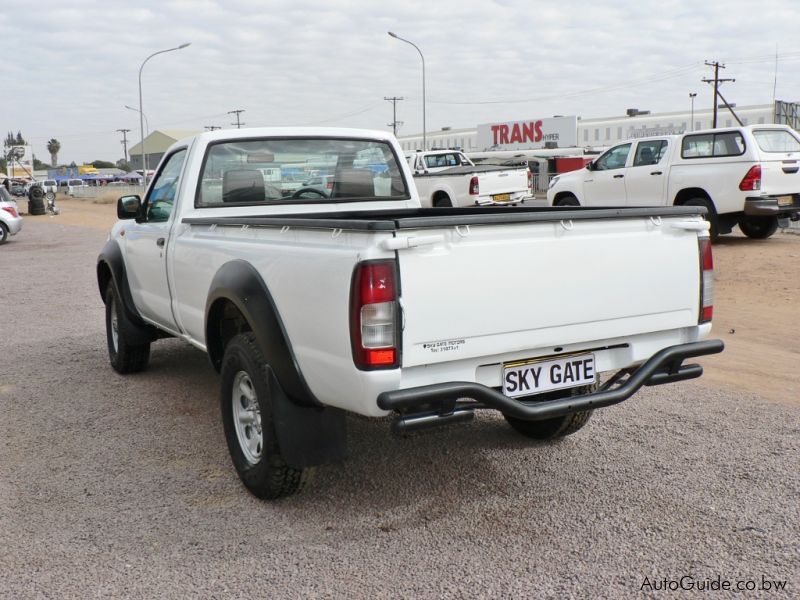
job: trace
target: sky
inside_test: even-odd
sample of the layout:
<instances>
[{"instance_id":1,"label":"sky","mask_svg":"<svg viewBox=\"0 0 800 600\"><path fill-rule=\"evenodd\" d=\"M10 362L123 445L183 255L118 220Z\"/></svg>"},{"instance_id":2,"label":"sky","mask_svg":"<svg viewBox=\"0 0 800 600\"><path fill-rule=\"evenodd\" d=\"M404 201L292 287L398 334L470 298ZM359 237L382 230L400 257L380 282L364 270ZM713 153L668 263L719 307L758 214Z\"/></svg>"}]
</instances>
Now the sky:
<instances>
[{"instance_id":1,"label":"sky","mask_svg":"<svg viewBox=\"0 0 800 600\"><path fill-rule=\"evenodd\" d=\"M151 58L142 70L143 111L152 130L202 130L206 126L231 127L236 118L227 112L240 108L244 126L334 126L390 129L393 105L383 97L404 97L397 105L398 136L422 131L422 62L415 48L386 34L392 31L416 44L425 56L427 131L501 121L571 115L587 118L623 115L628 107L661 112L689 109L689 92L696 92L695 108L711 108L713 88L700 80L714 76L704 62L719 60L726 65L720 76L737 79L720 88L728 101L740 105L770 103L773 98L800 101L800 14L796 0L654 1L512 0L452 1L252 0L22 1L1 0L0 35L5 49L0 74L0 133L21 131L39 159L49 163L46 141L54 137L61 142L60 163L122 159L121 129L129 129L129 147L140 140L138 112L124 106L139 107L138 74L143 61L154 52L189 42L190 47Z\"/></svg>"}]
</instances>

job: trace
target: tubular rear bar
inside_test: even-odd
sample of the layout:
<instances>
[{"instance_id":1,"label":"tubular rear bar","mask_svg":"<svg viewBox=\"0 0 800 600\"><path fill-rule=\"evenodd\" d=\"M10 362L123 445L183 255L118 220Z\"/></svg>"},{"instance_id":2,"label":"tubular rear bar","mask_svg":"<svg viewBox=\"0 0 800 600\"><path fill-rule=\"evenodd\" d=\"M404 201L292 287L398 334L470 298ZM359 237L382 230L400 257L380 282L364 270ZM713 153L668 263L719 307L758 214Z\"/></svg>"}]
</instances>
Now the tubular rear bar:
<instances>
[{"instance_id":1,"label":"tubular rear bar","mask_svg":"<svg viewBox=\"0 0 800 600\"><path fill-rule=\"evenodd\" d=\"M708 340L672 346L661 350L637 368L617 387L580 395L550 400L536 401L535 397L524 400L513 399L490 387L472 382L452 382L384 392L377 397L377 404L381 409L397 411L405 414L395 424L395 428L401 430L417 429L416 421L424 421L430 427L432 418L437 417L452 421L452 415L477 409L496 409L508 416L531 421L548 419L586 410L600 408L616 404L628 399L644 385L657 385L695 378L702 375L703 368L698 364L682 365L682 361L689 358L718 353L725 349L722 340Z\"/></svg>"}]
</instances>

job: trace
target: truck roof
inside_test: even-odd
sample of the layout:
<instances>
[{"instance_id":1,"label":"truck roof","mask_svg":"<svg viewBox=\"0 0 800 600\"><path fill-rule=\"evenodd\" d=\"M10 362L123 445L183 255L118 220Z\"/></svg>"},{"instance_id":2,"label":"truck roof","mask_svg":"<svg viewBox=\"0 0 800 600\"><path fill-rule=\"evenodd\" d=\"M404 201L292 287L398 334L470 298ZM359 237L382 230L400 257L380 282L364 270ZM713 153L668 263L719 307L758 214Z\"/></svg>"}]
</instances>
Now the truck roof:
<instances>
[{"instance_id":1,"label":"truck roof","mask_svg":"<svg viewBox=\"0 0 800 600\"><path fill-rule=\"evenodd\" d=\"M189 140L201 140L207 143L216 141L271 137L320 137L373 139L392 142L396 139L390 132L377 130L350 128L324 127L260 127L258 128L224 129L204 132L178 140L175 145L183 145Z\"/></svg>"}]
</instances>

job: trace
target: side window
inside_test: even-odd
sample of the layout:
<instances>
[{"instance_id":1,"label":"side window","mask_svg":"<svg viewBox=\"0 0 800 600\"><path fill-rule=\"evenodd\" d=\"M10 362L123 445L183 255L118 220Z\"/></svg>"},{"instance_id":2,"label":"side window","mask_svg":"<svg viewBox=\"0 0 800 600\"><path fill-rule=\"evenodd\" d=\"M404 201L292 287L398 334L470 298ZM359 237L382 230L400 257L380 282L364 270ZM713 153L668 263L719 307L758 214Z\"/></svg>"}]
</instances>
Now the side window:
<instances>
[{"instance_id":1,"label":"side window","mask_svg":"<svg viewBox=\"0 0 800 600\"><path fill-rule=\"evenodd\" d=\"M667 140L649 140L638 143L633 163L633 167L652 165L657 164L666 152L667 144Z\"/></svg>"},{"instance_id":2,"label":"side window","mask_svg":"<svg viewBox=\"0 0 800 600\"><path fill-rule=\"evenodd\" d=\"M631 144L625 144L613 148L600 157L595 163L595 170L610 170L624 168L631 148Z\"/></svg>"},{"instance_id":3,"label":"side window","mask_svg":"<svg viewBox=\"0 0 800 600\"><path fill-rule=\"evenodd\" d=\"M728 132L685 136L683 140L681 154L682 158L703 158L714 157L737 156L743 154L745 150L745 144L742 135L739 131L730 131Z\"/></svg>"},{"instance_id":4,"label":"side window","mask_svg":"<svg viewBox=\"0 0 800 600\"><path fill-rule=\"evenodd\" d=\"M180 176L187 150L183 149L172 154L154 180L147 198L146 220L150 222L163 222L168 220L173 208L175 196L179 185Z\"/></svg>"}]
</instances>

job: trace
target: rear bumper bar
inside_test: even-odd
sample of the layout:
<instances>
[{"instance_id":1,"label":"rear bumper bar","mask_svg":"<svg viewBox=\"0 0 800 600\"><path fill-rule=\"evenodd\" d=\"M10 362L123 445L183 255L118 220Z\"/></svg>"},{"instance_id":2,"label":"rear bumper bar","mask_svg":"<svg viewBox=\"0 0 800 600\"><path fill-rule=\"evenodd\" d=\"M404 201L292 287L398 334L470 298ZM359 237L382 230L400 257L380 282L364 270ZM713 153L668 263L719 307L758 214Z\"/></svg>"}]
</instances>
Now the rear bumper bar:
<instances>
[{"instance_id":1,"label":"rear bumper bar","mask_svg":"<svg viewBox=\"0 0 800 600\"><path fill-rule=\"evenodd\" d=\"M795 194L777 195L754 197L748 197L745 199L744 214L751 216L789 216L793 213L800 211L800 193Z\"/></svg>"},{"instance_id":2,"label":"rear bumper bar","mask_svg":"<svg viewBox=\"0 0 800 600\"><path fill-rule=\"evenodd\" d=\"M459 413L471 412L476 409L495 409L508 416L529 421L549 419L581 411L605 407L619 403L629 398L644 385L657 385L695 378L703 374L702 366L696 364L682 365L684 359L722 352L725 344L720 340L707 340L667 347L658 352L642 364L630 370L626 379L612 389L607 385L595 392L550 400L537 401L535 397L524 399L509 398L494 388L472 382L450 382L384 392L378 395L377 404L381 409L395 411L409 415L406 427L402 418L395 424L398 429L413 429L412 423L422 421L433 424L437 419L454 420ZM618 383L615 377L610 383Z\"/></svg>"}]
</instances>

